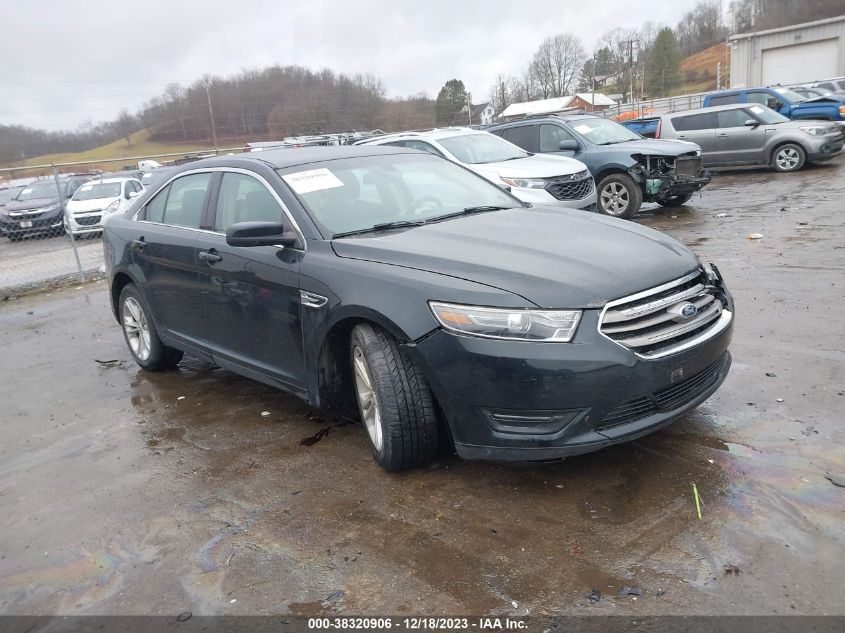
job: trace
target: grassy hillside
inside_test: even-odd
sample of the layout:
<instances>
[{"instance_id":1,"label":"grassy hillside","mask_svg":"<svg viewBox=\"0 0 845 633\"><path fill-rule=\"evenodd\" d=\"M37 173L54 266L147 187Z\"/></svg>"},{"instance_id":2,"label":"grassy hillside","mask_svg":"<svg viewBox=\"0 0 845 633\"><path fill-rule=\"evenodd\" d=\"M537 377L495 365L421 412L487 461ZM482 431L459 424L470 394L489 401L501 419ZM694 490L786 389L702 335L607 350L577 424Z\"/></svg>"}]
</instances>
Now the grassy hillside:
<instances>
[{"instance_id":1,"label":"grassy hillside","mask_svg":"<svg viewBox=\"0 0 845 633\"><path fill-rule=\"evenodd\" d=\"M716 74L717 64L721 62L722 84L726 84L730 74L729 64L730 58L726 43L721 43L686 58L681 62L680 68L683 85L682 93L690 93L707 91L716 89Z\"/></svg>"},{"instance_id":2,"label":"grassy hillside","mask_svg":"<svg viewBox=\"0 0 845 633\"><path fill-rule=\"evenodd\" d=\"M70 163L78 161L101 160L105 162L79 166L85 169L97 168L106 169L114 169L122 166L120 161L108 161L108 159L135 156L144 156L173 153L194 153L200 151L214 150L209 143L165 143L149 141L150 130L142 130L130 136L131 144L124 139L82 152L52 154L33 157L24 161L20 161L9 166L20 167L50 163Z\"/></svg>"}]
</instances>

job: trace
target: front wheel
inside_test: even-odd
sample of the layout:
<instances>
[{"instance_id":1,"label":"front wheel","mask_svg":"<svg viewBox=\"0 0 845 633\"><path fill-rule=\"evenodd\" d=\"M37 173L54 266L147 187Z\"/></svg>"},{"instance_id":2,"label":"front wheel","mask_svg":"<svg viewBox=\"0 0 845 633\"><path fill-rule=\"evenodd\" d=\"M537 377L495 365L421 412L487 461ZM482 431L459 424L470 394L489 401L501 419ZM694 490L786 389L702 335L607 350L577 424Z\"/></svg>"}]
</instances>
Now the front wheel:
<instances>
[{"instance_id":1,"label":"front wheel","mask_svg":"<svg viewBox=\"0 0 845 633\"><path fill-rule=\"evenodd\" d=\"M672 196L665 198L659 198L656 200L659 205L666 207L679 207L684 205L692 198L692 193L687 193L687 194Z\"/></svg>"},{"instance_id":2,"label":"front wheel","mask_svg":"<svg viewBox=\"0 0 845 633\"><path fill-rule=\"evenodd\" d=\"M613 173L601 179L597 187L598 191L598 210L604 214L623 219L630 219L637 213L642 203L643 194L641 188L630 176L620 173Z\"/></svg>"},{"instance_id":3,"label":"front wheel","mask_svg":"<svg viewBox=\"0 0 845 633\"><path fill-rule=\"evenodd\" d=\"M123 288L119 300L119 313L125 340L137 364L143 368L152 371L161 371L175 367L183 356L183 352L167 346L162 343L158 335L155 325L150 317L150 312L146 303L135 285L130 283Z\"/></svg>"},{"instance_id":4,"label":"front wheel","mask_svg":"<svg viewBox=\"0 0 845 633\"><path fill-rule=\"evenodd\" d=\"M419 368L391 335L375 325L363 323L354 327L351 338L351 358L357 400L360 414L374 458L385 470L392 471L415 467L430 461L436 452L438 422L436 405L432 394Z\"/></svg>"},{"instance_id":5,"label":"front wheel","mask_svg":"<svg viewBox=\"0 0 845 633\"><path fill-rule=\"evenodd\" d=\"M772 158L772 166L776 171L783 172L789 172L796 171L802 168L806 160L806 153L800 145L792 143L787 143L775 149Z\"/></svg>"}]
</instances>

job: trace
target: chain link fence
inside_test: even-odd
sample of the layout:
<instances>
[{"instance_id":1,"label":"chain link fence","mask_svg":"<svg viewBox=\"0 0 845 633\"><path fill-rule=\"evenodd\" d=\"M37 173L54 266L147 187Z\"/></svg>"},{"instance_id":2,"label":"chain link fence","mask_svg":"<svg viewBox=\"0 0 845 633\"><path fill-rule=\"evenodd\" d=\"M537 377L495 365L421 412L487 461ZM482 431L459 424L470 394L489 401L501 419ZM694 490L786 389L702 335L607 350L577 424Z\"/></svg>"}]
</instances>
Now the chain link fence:
<instances>
[{"instance_id":1,"label":"chain link fence","mask_svg":"<svg viewBox=\"0 0 845 633\"><path fill-rule=\"evenodd\" d=\"M7 298L40 289L98 277L104 273L102 222L111 213L125 210L145 187L156 180L156 169L150 169L143 163L159 159L166 163L177 164L223 153L240 152L242 148L217 149L201 154L165 154L92 161L7 168L0 168L0 298Z\"/></svg>"}]
</instances>

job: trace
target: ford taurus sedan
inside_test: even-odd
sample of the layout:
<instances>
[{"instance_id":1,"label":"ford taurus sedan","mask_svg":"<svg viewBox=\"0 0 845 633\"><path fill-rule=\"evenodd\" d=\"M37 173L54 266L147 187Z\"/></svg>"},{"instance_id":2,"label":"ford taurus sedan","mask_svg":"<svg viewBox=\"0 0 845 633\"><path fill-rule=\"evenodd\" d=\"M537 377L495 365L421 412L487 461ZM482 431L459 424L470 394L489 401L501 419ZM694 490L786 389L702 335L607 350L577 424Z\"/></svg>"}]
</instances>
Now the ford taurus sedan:
<instances>
[{"instance_id":1,"label":"ford taurus sedan","mask_svg":"<svg viewBox=\"0 0 845 633\"><path fill-rule=\"evenodd\" d=\"M104 224L104 241L113 309L136 363L149 371L174 368L185 352L297 395L313 405L361 418L375 461L388 470L409 468L431 460L439 441L449 442L463 458L537 461L586 452L635 438L665 426L712 395L728 374L734 305L718 270L663 233L613 218L555 207L531 206L458 164L403 147L341 147L274 150L248 156L207 159L183 166L140 196L128 211L111 215Z\"/></svg>"}]
</instances>

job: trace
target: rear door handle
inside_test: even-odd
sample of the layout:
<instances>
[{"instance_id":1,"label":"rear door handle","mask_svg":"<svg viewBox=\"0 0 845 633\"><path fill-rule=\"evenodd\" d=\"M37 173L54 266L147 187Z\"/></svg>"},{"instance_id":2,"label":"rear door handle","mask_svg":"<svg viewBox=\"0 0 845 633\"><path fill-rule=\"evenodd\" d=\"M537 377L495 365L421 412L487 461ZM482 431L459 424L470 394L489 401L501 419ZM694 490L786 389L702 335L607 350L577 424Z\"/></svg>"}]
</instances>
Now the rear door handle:
<instances>
[{"instance_id":1,"label":"rear door handle","mask_svg":"<svg viewBox=\"0 0 845 633\"><path fill-rule=\"evenodd\" d=\"M222 260L222 256L218 255L212 251L200 251L198 254L198 258L202 261L204 261L210 264L218 262Z\"/></svg>"},{"instance_id":2,"label":"rear door handle","mask_svg":"<svg viewBox=\"0 0 845 633\"><path fill-rule=\"evenodd\" d=\"M141 249L145 248L146 244L146 243L143 237L139 238L141 239L131 241L131 246L136 248L140 250Z\"/></svg>"},{"instance_id":3,"label":"rear door handle","mask_svg":"<svg viewBox=\"0 0 845 633\"><path fill-rule=\"evenodd\" d=\"M721 138L725 138L729 137L729 134L725 133L720 133L719 136Z\"/></svg>"}]
</instances>

